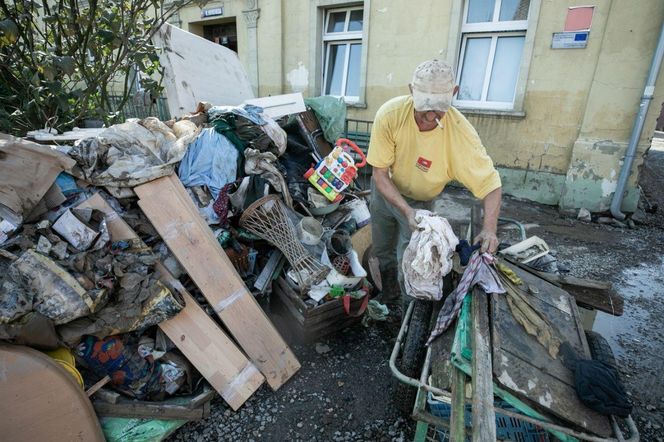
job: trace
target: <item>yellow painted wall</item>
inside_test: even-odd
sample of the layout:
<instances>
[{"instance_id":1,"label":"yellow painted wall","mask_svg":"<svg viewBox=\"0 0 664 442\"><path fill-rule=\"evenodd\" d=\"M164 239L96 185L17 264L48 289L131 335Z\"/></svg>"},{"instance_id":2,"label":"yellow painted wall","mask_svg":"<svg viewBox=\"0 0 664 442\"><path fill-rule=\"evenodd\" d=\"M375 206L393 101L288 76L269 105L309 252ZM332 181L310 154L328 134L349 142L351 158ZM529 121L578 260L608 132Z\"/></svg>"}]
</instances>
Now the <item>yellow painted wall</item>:
<instances>
[{"instance_id":1,"label":"yellow painted wall","mask_svg":"<svg viewBox=\"0 0 664 442\"><path fill-rule=\"evenodd\" d=\"M579 205L576 186L582 185L587 199L604 198L596 209L605 207L608 194L615 183L664 15L664 3L659 0L642 0L635 2L616 0L594 0L595 10L587 49L553 50L551 46L552 33L562 31L568 7L590 4L585 0L541 0L531 58L521 62L529 65L523 105L524 116L489 115L470 111L464 112L477 129L495 163L500 166L556 176L567 186L563 196L572 205ZM430 58L447 58L449 29L459 17L452 14L456 0L443 0L412 2L389 0L370 0L367 46L368 50L365 101L362 106L348 107L348 118L372 120L379 106L390 98L408 92L407 85L417 63ZM299 91L309 96L320 94L320 22L326 0L258 0L260 15L258 22L258 52L259 96ZM247 67L246 24L242 16L246 1L228 0L223 2L226 16L236 16L240 59ZM643 151L653 130L664 95L664 79L659 80L640 144ZM200 9L192 7L180 14L185 29L201 25ZM596 187L593 182L607 180ZM630 183L635 184L636 172Z\"/></svg>"}]
</instances>

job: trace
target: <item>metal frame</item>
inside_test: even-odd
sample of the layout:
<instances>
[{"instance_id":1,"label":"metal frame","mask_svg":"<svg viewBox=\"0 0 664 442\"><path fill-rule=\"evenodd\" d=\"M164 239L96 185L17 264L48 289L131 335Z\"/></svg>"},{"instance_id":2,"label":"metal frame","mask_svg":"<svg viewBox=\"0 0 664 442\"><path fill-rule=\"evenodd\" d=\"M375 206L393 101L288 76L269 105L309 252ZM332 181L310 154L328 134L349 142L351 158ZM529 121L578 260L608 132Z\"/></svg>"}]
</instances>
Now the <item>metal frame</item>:
<instances>
[{"instance_id":1,"label":"metal frame","mask_svg":"<svg viewBox=\"0 0 664 442\"><path fill-rule=\"evenodd\" d=\"M452 402L453 398L451 392L430 386L426 381L428 379L431 363L431 347L427 348L425 359L421 374L419 379L409 377L400 372L396 365L396 361L404 341L415 302L411 302L406 311L394 346L390 357L389 364L392 373L399 381L418 389L419 405L417 398L412 416L417 421L438 427L449 428L449 423L426 412L422 404L422 396L424 392L431 392L436 395L447 398ZM539 426L547 430L557 431L576 438L592 442L639 442L639 432L630 414L624 421L630 433L630 437L626 439L621 430L615 417L610 416L615 438L603 438L549 422L536 419L520 413L496 407L495 412ZM472 404L471 400L465 399L465 404ZM417 434L421 434L421 427Z\"/></svg>"},{"instance_id":2,"label":"metal frame","mask_svg":"<svg viewBox=\"0 0 664 442\"><path fill-rule=\"evenodd\" d=\"M465 0L463 9L461 31L461 44L457 68L457 80L460 84L463 70L466 45L469 38L491 37L491 41L480 100L466 100L454 99L453 105L464 108L499 110L513 110L520 76L517 76L517 81L514 86L513 96L510 102L486 101L493 68L497 43L498 38L505 36L524 36L524 48L528 25L528 17L524 20L500 21L499 19L502 0L495 0L491 22L467 23L469 3L473 0ZM519 63L519 71L523 62L523 49ZM527 14L530 14L530 6Z\"/></svg>"},{"instance_id":3,"label":"metal frame","mask_svg":"<svg viewBox=\"0 0 664 442\"><path fill-rule=\"evenodd\" d=\"M364 7L361 5L339 8L334 8L325 10L325 16L323 22L322 45L323 43L322 78L322 91L323 95L328 94L327 87L328 66L331 46L345 46L343 73L341 88L341 95L338 97L343 97L346 102L354 103L359 101L360 96L349 96L345 95L347 86L351 47L352 44L358 44L363 45L364 16L363 19L363 29L359 31L348 31L351 13L356 10L364 11ZM337 12L345 12L344 30L339 32L328 32L328 27L331 14Z\"/></svg>"}]
</instances>

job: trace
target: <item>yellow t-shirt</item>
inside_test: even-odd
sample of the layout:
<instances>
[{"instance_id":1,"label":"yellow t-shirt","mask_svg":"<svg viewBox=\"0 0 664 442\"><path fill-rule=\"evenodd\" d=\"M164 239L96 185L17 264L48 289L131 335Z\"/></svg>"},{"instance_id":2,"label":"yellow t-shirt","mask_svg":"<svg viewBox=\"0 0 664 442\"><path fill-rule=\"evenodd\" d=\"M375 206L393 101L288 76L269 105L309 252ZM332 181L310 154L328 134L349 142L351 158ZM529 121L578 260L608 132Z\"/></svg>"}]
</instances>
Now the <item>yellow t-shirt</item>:
<instances>
[{"instance_id":1,"label":"yellow t-shirt","mask_svg":"<svg viewBox=\"0 0 664 442\"><path fill-rule=\"evenodd\" d=\"M459 111L451 106L442 120L443 130L437 127L430 131L420 132L414 119L412 97L408 95L391 99L378 109L372 129L367 158L368 163L377 168L389 168L392 180L401 194L415 200L426 201L431 200L439 194L449 182L456 180L469 189L477 198L482 199L489 193L501 186L501 180L475 129Z\"/></svg>"}]
</instances>

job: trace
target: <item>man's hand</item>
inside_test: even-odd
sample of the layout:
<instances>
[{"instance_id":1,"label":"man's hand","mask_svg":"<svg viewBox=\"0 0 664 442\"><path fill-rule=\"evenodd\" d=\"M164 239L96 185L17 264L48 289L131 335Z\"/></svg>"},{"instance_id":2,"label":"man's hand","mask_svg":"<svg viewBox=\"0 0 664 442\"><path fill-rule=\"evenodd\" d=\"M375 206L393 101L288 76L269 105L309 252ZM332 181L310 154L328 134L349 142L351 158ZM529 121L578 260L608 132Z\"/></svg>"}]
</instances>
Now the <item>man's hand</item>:
<instances>
[{"instance_id":1,"label":"man's hand","mask_svg":"<svg viewBox=\"0 0 664 442\"><path fill-rule=\"evenodd\" d=\"M495 232L484 229L475 237L473 244L481 243L481 252L483 253L487 252L493 254L496 252L499 244L498 239Z\"/></svg>"},{"instance_id":2,"label":"man's hand","mask_svg":"<svg viewBox=\"0 0 664 442\"><path fill-rule=\"evenodd\" d=\"M409 207L405 214L409 226L412 232L418 230L418 224L415 218L416 211L412 208Z\"/></svg>"}]
</instances>

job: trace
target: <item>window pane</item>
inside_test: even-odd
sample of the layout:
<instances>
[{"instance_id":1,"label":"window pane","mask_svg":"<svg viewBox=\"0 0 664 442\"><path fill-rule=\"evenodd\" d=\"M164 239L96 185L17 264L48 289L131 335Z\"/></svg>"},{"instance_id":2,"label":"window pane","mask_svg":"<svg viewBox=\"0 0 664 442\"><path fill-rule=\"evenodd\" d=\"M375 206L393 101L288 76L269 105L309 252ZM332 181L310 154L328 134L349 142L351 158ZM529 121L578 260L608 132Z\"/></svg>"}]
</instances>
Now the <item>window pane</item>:
<instances>
[{"instance_id":1,"label":"window pane","mask_svg":"<svg viewBox=\"0 0 664 442\"><path fill-rule=\"evenodd\" d=\"M361 49L362 45L358 43L350 45L350 53L347 83L345 96L359 97L360 81Z\"/></svg>"},{"instance_id":2,"label":"window pane","mask_svg":"<svg viewBox=\"0 0 664 442\"><path fill-rule=\"evenodd\" d=\"M514 100L515 88L517 80L525 37L523 36L516 36L514 37L499 37L497 43L487 98L488 101L511 102Z\"/></svg>"},{"instance_id":3,"label":"window pane","mask_svg":"<svg viewBox=\"0 0 664 442\"><path fill-rule=\"evenodd\" d=\"M502 0L500 9L499 20L503 21L526 20L528 16L528 12L529 8L530 0Z\"/></svg>"},{"instance_id":4,"label":"window pane","mask_svg":"<svg viewBox=\"0 0 664 442\"><path fill-rule=\"evenodd\" d=\"M493 14L494 10L495 0L469 0L468 6L468 10L467 23L490 22L493 20Z\"/></svg>"},{"instance_id":5,"label":"window pane","mask_svg":"<svg viewBox=\"0 0 664 442\"><path fill-rule=\"evenodd\" d=\"M327 33L340 32L344 32L345 21L346 15L346 11L342 11L329 14L329 19L327 29Z\"/></svg>"},{"instance_id":6,"label":"window pane","mask_svg":"<svg viewBox=\"0 0 664 442\"><path fill-rule=\"evenodd\" d=\"M353 10L350 14L350 18L348 31L361 31L363 26L363 10ZM352 55L352 49L351 52Z\"/></svg>"},{"instance_id":7,"label":"window pane","mask_svg":"<svg viewBox=\"0 0 664 442\"><path fill-rule=\"evenodd\" d=\"M329 57L327 61L327 72L325 94L330 95L342 96L342 91L343 73L346 45L329 45Z\"/></svg>"},{"instance_id":8,"label":"window pane","mask_svg":"<svg viewBox=\"0 0 664 442\"><path fill-rule=\"evenodd\" d=\"M482 95L483 85L491 43L491 36L484 38L467 38L465 52L462 67L460 86L458 97L459 100L480 100Z\"/></svg>"}]
</instances>

